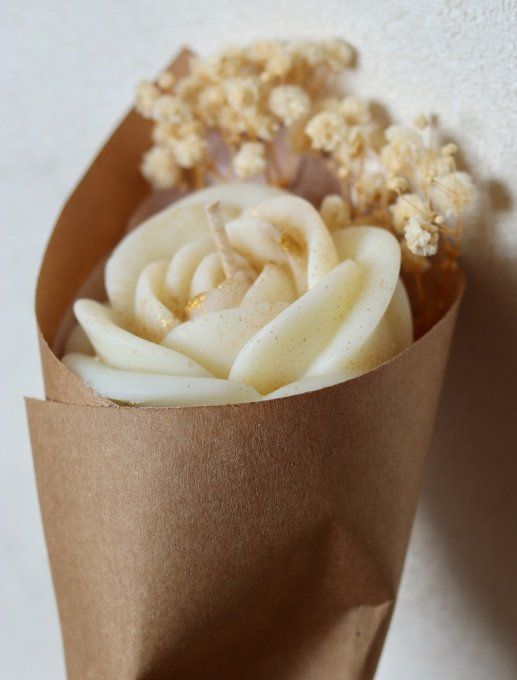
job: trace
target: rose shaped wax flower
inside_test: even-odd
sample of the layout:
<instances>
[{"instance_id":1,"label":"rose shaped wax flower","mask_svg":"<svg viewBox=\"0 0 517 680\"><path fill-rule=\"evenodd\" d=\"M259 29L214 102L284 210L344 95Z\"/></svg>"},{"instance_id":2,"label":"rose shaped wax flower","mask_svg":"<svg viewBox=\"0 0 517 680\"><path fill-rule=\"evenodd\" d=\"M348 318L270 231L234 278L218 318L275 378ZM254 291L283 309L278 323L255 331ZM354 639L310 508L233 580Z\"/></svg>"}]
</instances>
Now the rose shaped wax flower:
<instances>
[{"instance_id":1,"label":"rose shaped wax flower","mask_svg":"<svg viewBox=\"0 0 517 680\"><path fill-rule=\"evenodd\" d=\"M74 351L77 340L69 342L64 363L101 395L122 403L169 406L236 403L290 395L331 385L371 370L400 352L412 342L412 320L407 294L399 276L401 254L399 243L387 230L368 226L349 227L330 231L316 209L304 199L259 183L223 184L195 192L147 220L120 243L106 265L105 276L108 304L83 299L75 302L75 314L93 348L94 357ZM220 204L220 213L212 206L212 228L205 208L216 201Z\"/></svg>"}]
</instances>

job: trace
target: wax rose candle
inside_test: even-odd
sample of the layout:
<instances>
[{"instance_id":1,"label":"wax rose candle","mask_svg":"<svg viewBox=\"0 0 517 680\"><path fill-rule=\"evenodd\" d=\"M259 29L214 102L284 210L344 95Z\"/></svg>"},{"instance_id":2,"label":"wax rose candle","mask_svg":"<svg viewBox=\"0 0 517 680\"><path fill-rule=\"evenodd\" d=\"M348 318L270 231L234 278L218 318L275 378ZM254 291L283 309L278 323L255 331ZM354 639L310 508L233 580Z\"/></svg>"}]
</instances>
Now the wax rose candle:
<instances>
[{"instance_id":1,"label":"wax rose candle","mask_svg":"<svg viewBox=\"0 0 517 680\"><path fill-rule=\"evenodd\" d=\"M86 345L76 331L69 341L64 363L101 395L123 403L169 406L246 402L290 395L334 384L370 370L403 350L412 342L412 321L408 299L400 275L400 246L388 231L367 225L330 230L317 210L304 199L268 186L251 183L222 184L197 191L147 220L118 245L105 267L105 282L109 301L105 304L83 299L75 302L74 312L92 348L90 356L77 349Z\"/></svg>"}]
</instances>

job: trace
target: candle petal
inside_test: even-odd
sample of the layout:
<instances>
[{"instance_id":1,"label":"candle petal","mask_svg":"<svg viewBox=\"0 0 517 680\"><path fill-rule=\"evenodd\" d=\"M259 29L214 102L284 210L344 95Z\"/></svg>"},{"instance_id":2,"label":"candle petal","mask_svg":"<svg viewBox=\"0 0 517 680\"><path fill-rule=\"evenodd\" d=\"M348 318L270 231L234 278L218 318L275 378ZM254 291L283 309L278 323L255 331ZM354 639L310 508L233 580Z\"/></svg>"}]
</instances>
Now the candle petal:
<instances>
[{"instance_id":1,"label":"candle petal","mask_svg":"<svg viewBox=\"0 0 517 680\"><path fill-rule=\"evenodd\" d=\"M341 258L351 257L358 266L361 282L357 297L340 327L333 338L322 350L308 369L306 375L313 376L354 372L361 346L368 341L387 309L398 281L400 266L400 247L394 236L384 229L369 227L350 227L333 233L338 252Z\"/></svg>"},{"instance_id":2,"label":"candle petal","mask_svg":"<svg viewBox=\"0 0 517 680\"><path fill-rule=\"evenodd\" d=\"M191 301L187 308L187 316L191 319L199 317L208 313L220 311L236 307L238 307L250 286L251 281L249 277L242 272L238 272L230 278L225 280L216 288L200 294Z\"/></svg>"},{"instance_id":3,"label":"candle petal","mask_svg":"<svg viewBox=\"0 0 517 680\"><path fill-rule=\"evenodd\" d=\"M138 280L135 295L135 302L134 317L140 334L152 342L160 342L167 332L181 321L162 303L163 291L163 282L168 265L167 261L152 262L144 268Z\"/></svg>"},{"instance_id":4,"label":"candle petal","mask_svg":"<svg viewBox=\"0 0 517 680\"><path fill-rule=\"evenodd\" d=\"M285 268L275 264L267 264L257 278L250 287L242 299L241 306L266 302L282 301L290 304L297 298L296 291L292 278Z\"/></svg>"},{"instance_id":5,"label":"candle petal","mask_svg":"<svg viewBox=\"0 0 517 680\"><path fill-rule=\"evenodd\" d=\"M192 279L201 261L209 254L215 252L215 245L212 238L209 235L196 239L182 246L178 250L172 257L165 276L165 288L170 304L175 305L178 311L182 310L191 296L191 287Z\"/></svg>"},{"instance_id":6,"label":"candle petal","mask_svg":"<svg viewBox=\"0 0 517 680\"><path fill-rule=\"evenodd\" d=\"M262 328L288 306L285 302L276 302L229 309L206 314L177 326L163 340L161 345L171 348L188 356L205 367L216 377L227 377L229 373L235 358L244 344Z\"/></svg>"},{"instance_id":7,"label":"candle petal","mask_svg":"<svg viewBox=\"0 0 517 680\"><path fill-rule=\"evenodd\" d=\"M229 379L238 379L251 385L264 395L282 385L296 380L303 376L309 366L333 337L355 301L360 283L359 269L353 261L349 260L339 264L328 273L326 277L277 316L272 322L265 326L242 348L233 365Z\"/></svg>"},{"instance_id":8,"label":"candle petal","mask_svg":"<svg viewBox=\"0 0 517 680\"><path fill-rule=\"evenodd\" d=\"M292 239L294 249L305 246L307 250L307 284L309 289L321 281L339 262L337 252L330 234L319 214L311 204L301 198L287 194L264 202L244 212L244 216L250 215L255 218L271 222L287 237ZM288 252L289 245L285 244Z\"/></svg>"},{"instance_id":9,"label":"candle petal","mask_svg":"<svg viewBox=\"0 0 517 680\"><path fill-rule=\"evenodd\" d=\"M191 359L173 350L143 339L119 326L114 312L104 305L91 300L77 300L74 306L75 315L87 335L97 354L105 363L114 368L182 376L210 376L209 372Z\"/></svg>"},{"instance_id":10,"label":"candle petal","mask_svg":"<svg viewBox=\"0 0 517 680\"><path fill-rule=\"evenodd\" d=\"M189 297L192 298L204 292L213 290L222 283L226 279L224 273L220 258L217 252L212 252L204 257L199 263L192 278L190 286Z\"/></svg>"},{"instance_id":11,"label":"candle petal","mask_svg":"<svg viewBox=\"0 0 517 680\"><path fill-rule=\"evenodd\" d=\"M334 375L329 376L321 376L305 378L292 382L264 396L263 399L267 400L286 397L307 392L314 391L335 385L343 380L342 376Z\"/></svg>"},{"instance_id":12,"label":"candle petal","mask_svg":"<svg viewBox=\"0 0 517 680\"><path fill-rule=\"evenodd\" d=\"M240 253L254 266L258 268L262 267L267 263L273 263L282 264L287 262L286 254L280 246L281 232L274 224L265 220L249 216L239 217L228 222L226 226L226 230L232 247Z\"/></svg>"},{"instance_id":13,"label":"candle petal","mask_svg":"<svg viewBox=\"0 0 517 680\"><path fill-rule=\"evenodd\" d=\"M178 406L216 405L256 401L262 396L251 387L238 382L213 378L176 376L113 369L96 359L80 354L68 354L62 359L66 366L83 380L89 384L95 392L113 400L124 404L161 407Z\"/></svg>"}]
</instances>

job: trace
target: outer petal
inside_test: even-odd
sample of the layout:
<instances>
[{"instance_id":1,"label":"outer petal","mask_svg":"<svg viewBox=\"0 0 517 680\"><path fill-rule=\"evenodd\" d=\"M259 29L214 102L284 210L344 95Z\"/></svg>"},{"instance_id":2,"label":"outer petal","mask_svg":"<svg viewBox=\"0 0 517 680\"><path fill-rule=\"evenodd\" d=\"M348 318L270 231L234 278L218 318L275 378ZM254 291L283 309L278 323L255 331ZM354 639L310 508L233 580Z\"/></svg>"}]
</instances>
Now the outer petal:
<instances>
[{"instance_id":1,"label":"outer petal","mask_svg":"<svg viewBox=\"0 0 517 680\"><path fill-rule=\"evenodd\" d=\"M360 284L354 302L333 338L322 350L308 369L306 375L311 376L334 374L343 374L350 370L357 361L361 348L368 340L377 327L387 309L399 279L400 261L400 248L396 239L385 229L370 227L351 227L334 233L334 239L341 259L350 258L357 264L360 274Z\"/></svg>"},{"instance_id":2,"label":"outer petal","mask_svg":"<svg viewBox=\"0 0 517 680\"><path fill-rule=\"evenodd\" d=\"M124 403L145 406L188 406L239 403L260 400L260 395L252 388L239 382L211 378L174 376L118 370L108 367L100 361L81 354L68 354L62 359L66 366L87 383L98 393L112 400Z\"/></svg>"},{"instance_id":3,"label":"outer petal","mask_svg":"<svg viewBox=\"0 0 517 680\"><path fill-rule=\"evenodd\" d=\"M270 323L261 329L242 349L235 361L229 377L241 380L253 386L264 395L285 384L296 380L303 376L309 366L333 337L347 315L356 298L360 280L358 267L351 261L345 261L330 271L322 281L283 311Z\"/></svg>"},{"instance_id":4,"label":"outer petal","mask_svg":"<svg viewBox=\"0 0 517 680\"><path fill-rule=\"evenodd\" d=\"M88 337L100 359L113 368L153 373L162 373L170 375L189 376L209 376L209 372L191 359L175 351L141 338L117 325L116 318L112 310L101 304L90 300L77 300L74 306L75 315Z\"/></svg>"}]
</instances>

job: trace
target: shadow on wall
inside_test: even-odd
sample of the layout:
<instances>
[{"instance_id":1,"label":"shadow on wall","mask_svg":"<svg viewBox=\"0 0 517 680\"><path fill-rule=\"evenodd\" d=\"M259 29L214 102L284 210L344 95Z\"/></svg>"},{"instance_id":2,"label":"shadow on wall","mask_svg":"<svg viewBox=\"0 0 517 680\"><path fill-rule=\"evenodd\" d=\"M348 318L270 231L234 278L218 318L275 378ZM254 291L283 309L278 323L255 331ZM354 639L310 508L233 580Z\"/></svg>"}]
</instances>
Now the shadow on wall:
<instances>
[{"instance_id":1,"label":"shadow on wall","mask_svg":"<svg viewBox=\"0 0 517 680\"><path fill-rule=\"evenodd\" d=\"M462 308L445 384L423 492L425 511L442 535L451 567L459 576L462 586L475 603L480 618L484 619L507 650L517 668L517 303L517 264L494 250L494 236L490 230L495 228L497 213L509 209L511 200L501 185L492 181L486 190L481 213L486 221L482 231L474 224L472 238L467 245L467 292Z\"/></svg>"}]
</instances>

